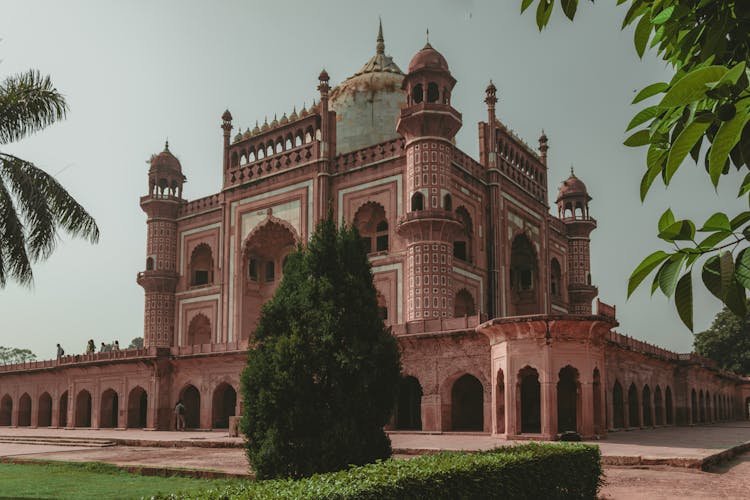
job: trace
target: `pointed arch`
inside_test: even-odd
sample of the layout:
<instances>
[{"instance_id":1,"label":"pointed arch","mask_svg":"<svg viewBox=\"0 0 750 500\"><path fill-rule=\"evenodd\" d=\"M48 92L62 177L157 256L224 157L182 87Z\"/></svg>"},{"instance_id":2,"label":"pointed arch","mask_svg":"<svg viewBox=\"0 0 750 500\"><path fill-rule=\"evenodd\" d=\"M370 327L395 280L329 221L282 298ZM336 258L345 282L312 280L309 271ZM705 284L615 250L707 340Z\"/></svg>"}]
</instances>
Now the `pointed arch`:
<instances>
[{"instance_id":1,"label":"pointed arch","mask_svg":"<svg viewBox=\"0 0 750 500\"><path fill-rule=\"evenodd\" d=\"M527 365L518 372L517 407L519 413L517 420L521 422L520 429L521 433L541 433L541 390L538 371L534 368Z\"/></svg>"},{"instance_id":2,"label":"pointed arch","mask_svg":"<svg viewBox=\"0 0 750 500\"><path fill-rule=\"evenodd\" d=\"M222 382L214 389L212 403L212 428L229 428L229 417L235 416L236 412L237 392L228 382Z\"/></svg>"},{"instance_id":3,"label":"pointed arch","mask_svg":"<svg viewBox=\"0 0 750 500\"><path fill-rule=\"evenodd\" d=\"M615 380L612 391L613 413L613 428L618 429L624 428L626 420L625 415L624 396L623 389L618 380Z\"/></svg>"},{"instance_id":4,"label":"pointed arch","mask_svg":"<svg viewBox=\"0 0 750 500\"><path fill-rule=\"evenodd\" d=\"M200 243L192 250L190 261L190 276L191 286L199 286L213 284L214 275L214 261L211 247L206 243Z\"/></svg>"},{"instance_id":5,"label":"pointed arch","mask_svg":"<svg viewBox=\"0 0 750 500\"><path fill-rule=\"evenodd\" d=\"M117 392L111 388L106 390L102 393L100 402L99 425L100 428L117 428L119 425L118 419L119 413L119 396Z\"/></svg>"},{"instance_id":6,"label":"pointed arch","mask_svg":"<svg viewBox=\"0 0 750 500\"><path fill-rule=\"evenodd\" d=\"M19 399L18 407L18 421L17 425L20 427L27 427L31 425L31 420L32 404L30 395L27 393L23 393Z\"/></svg>"},{"instance_id":7,"label":"pointed arch","mask_svg":"<svg viewBox=\"0 0 750 500\"><path fill-rule=\"evenodd\" d=\"M200 405L201 396L199 391L193 384L188 384L179 392L179 399L182 400L185 410L185 427L194 429L201 428L201 403Z\"/></svg>"},{"instance_id":8,"label":"pointed arch","mask_svg":"<svg viewBox=\"0 0 750 500\"><path fill-rule=\"evenodd\" d=\"M52 398L48 392L44 392L38 397L37 410L37 427L48 427L52 425Z\"/></svg>"},{"instance_id":9,"label":"pointed arch","mask_svg":"<svg viewBox=\"0 0 750 500\"><path fill-rule=\"evenodd\" d=\"M85 388L79 391L76 397L75 406L75 427L91 427L91 407L92 401L90 393Z\"/></svg>"},{"instance_id":10,"label":"pointed arch","mask_svg":"<svg viewBox=\"0 0 750 500\"><path fill-rule=\"evenodd\" d=\"M558 433L569 431L580 432L579 421L581 417L580 378L578 370L571 365L567 365L558 372L557 393L557 417Z\"/></svg>"},{"instance_id":11,"label":"pointed arch","mask_svg":"<svg viewBox=\"0 0 750 500\"><path fill-rule=\"evenodd\" d=\"M203 313L197 313L191 320L188 328L186 345L193 345L208 344L212 342L212 328L210 320Z\"/></svg>"},{"instance_id":12,"label":"pointed arch","mask_svg":"<svg viewBox=\"0 0 750 500\"><path fill-rule=\"evenodd\" d=\"M456 259L471 263L474 261L473 256L473 222L469 210L463 205L456 208L455 215L462 224L462 233L454 242L453 254Z\"/></svg>"},{"instance_id":13,"label":"pointed arch","mask_svg":"<svg viewBox=\"0 0 750 500\"><path fill-rule=\"evenodd\" d=\"M148 403L147 391L140 386L136 386L131 389L128 396L127 425L128 428L147 428Z\"/></svg>"},{"instance_id":14,"label":"pointed arch","mask_svg":"<svg viewBox=\"0 0 750 500\"><path fill-rule=\"evenodd\" d=\"M451 390L451 406L452 430L457 431L482 431L484 426L483 424L484 402L484 390L481 382L473 375L466 373L457 379L453 384Z\"/></svg>"},{"instance_id":15,"label":"pointed arch","mask_svg":"<svg viewBox=\"0 0 750 500\"><path fill-rule=\"evenodd\" d=\"M511 294L512 315L522 315L535 314L541 312L538 290L539 269L537 256L534 247L526 233L519 233L512 241L510 259L509 279Z\"/></svg>"},{"instance_id":16,"label":"pointed arch","mask_svg":"<svg viewBox=\"0 0 750 500\"><path fill-rule=\"evenodd\" d=\"M471 293L466 288L461 288L456 294L454 300L454 317L459 317L472 316L476 315L476 308L474 299Z\"/></svg>"},{"instance_id":17,"label":"pointed arch","mask_svg":"<svg viewBox=\"0 0 750 500\"><path fill-rule=\"evenodd\" d=\"M423 392L422 387L418 379L410 375L400 377L395 422L396 429L403 430L422 430L421 409L421 403Z\"/></svg>"},{"instance_id":18,"label":"pointed arch","mask_svg":"<svg viewBox=\"0 0 750 500\"><path fill-rule=\"evenodd\" d=\"M636 428L641 426L640 421L640 407L638 393L635 383L631 383L628 392L628 405L629 421L628 423L630 427Z\"/></svg>"},{"instance_id":19,"label":"pointed arch","mask_svg":"<svg viewBox=\"0 0 750 500\"><path fill-rule=\"evenodd\" d=\"M9 394L5 394L0 401L0 426L10 426L12 422L12 416L13 402L11 397Z\"/></svg>"},{"instance_id":20,"label":"pointed arch","mask_svg":"<svg viewBox=\"0 0 750 500\"><path fill-rule=\"evenodd\" d=\"M365 245L369 252L389 251L389 226L385 209L380 203L371 201L361 205L356 212L353 221L353 225L358 231L365 242Z\"/></svg>"}]
</instances>

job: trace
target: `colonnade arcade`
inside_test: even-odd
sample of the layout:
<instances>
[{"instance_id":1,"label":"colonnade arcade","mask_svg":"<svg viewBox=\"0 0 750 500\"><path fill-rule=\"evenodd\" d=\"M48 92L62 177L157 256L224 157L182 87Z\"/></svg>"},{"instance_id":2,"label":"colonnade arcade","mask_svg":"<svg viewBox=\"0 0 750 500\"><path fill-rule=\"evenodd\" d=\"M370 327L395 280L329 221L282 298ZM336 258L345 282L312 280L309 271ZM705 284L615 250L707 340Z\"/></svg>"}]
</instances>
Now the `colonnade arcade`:
<instances>
[{"instance_id":1,"label":"colonnade arcade","mask_svg":"<svg viewBox=\"0 0 750 500\"><path fill-rule=\"evenodd\" d=\"M149 409L149 393L144 387L137 385L123 394L110 387L105 388L100 394L94 394L87 388L78 389L72 398L67 390L54 397L48 390L32 398L27 391L15 398L6 393L0 396L0 426L36 427L115 428L155 428ZM202 393L195 385L188 383L183 386L173 395L174 401L181 398L186 409L186 428L227 428L229 424L229 416L239 415L239 399L236 388L224 380L209 391Z\"/></svg>"}]
</instances>

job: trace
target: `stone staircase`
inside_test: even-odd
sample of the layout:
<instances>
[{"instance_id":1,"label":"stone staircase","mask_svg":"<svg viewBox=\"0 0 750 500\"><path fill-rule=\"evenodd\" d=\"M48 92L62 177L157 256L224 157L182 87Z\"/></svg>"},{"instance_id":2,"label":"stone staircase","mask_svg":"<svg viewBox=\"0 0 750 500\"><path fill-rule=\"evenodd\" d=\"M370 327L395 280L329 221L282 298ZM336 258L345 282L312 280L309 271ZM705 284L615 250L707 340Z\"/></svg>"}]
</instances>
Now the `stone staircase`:
<instances>
[{"instance_id":1,"label":"stone staircase","mask_svg":"<svg viewBox=\"0 0 750 500\"><path fill-rule=\"evenodd\" d=\"M104 438L80 437L37 436L0 436L0 443L55 446L63 446L86 447L94 448L97 447L109 447L114 446L118 443L112 440Z\"/></svg>"}]
</instances>

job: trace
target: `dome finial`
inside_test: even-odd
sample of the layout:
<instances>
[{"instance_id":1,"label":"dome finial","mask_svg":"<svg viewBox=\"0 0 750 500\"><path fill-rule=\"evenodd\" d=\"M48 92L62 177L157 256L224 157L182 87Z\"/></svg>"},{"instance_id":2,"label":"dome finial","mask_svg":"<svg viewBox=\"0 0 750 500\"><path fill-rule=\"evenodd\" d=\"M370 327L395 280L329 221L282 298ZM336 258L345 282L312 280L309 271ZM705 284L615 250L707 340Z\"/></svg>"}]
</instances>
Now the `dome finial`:
<instances>
[{"instance_id":1,"label":"dome finial","mask_svg":"<svg viewBox=\"0 0 750 500\"><path fill-rule=\"evenodd\" d=\"M168 137L165 142L165 147L164 151L167 152L169 152L169 146Z\"/></svg>"},{"instance_id":2,"label":"dome finial","mask_svg":"<svg viewBox=\"0 0 750 500\"><path fill-rule=\"evenodd\" d=\"M574 168L573 164L571 164L570 169L570 177L576 177L574 172Z\"/></svg>"},{"instance_id":3,"label":"dome finial","mask_svg":"<svg viewBox=\"0 0 750 500\"><path fill-rule=\"evenodd\" d=\"M385 48L382 27L382 20L379 16L379 27L377 39L376 49L376 53L379 54L384 54L384 50Z\"/></svg>"}]
</instances>

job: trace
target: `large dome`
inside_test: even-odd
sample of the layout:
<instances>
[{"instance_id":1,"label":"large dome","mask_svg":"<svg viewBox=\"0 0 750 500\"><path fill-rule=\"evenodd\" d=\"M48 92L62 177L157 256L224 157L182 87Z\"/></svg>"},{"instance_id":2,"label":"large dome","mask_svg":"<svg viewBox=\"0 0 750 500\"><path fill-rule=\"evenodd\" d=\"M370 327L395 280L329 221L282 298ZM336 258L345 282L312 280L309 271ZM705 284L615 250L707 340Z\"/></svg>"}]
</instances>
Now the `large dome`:
<instances>
[{"instance_id":1,"label":"large dome","mask_svg":"<svg viewBox=\"0 0 750 500\"><path fill-rule=\"evenodd\" d=\"M405 95L401 88L404 74L389 56L385 55L385 50L381 24L379 28L375 55L356 73L332 90L330 98L331 108L337 112L336 137L338 153L345 153L397 138L396 123L402 104L406 102Z\"/></svg>"},{"instance_id":2,"label":"large dome","mask_svg":"<svg viewBox=\"0 0 750 500\"><path fill-rule=\"evenodd\" d=\"M449 72L449 69L447 61L443 55L432 47L428 41L422 49L413 56L408 66L408 72L411 73L423 69L431 69Z\"/></svg>"}]
</instances>

